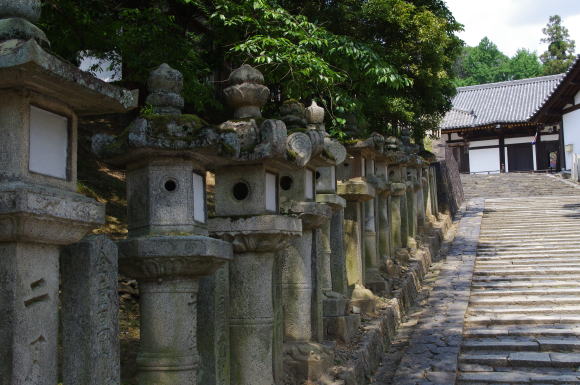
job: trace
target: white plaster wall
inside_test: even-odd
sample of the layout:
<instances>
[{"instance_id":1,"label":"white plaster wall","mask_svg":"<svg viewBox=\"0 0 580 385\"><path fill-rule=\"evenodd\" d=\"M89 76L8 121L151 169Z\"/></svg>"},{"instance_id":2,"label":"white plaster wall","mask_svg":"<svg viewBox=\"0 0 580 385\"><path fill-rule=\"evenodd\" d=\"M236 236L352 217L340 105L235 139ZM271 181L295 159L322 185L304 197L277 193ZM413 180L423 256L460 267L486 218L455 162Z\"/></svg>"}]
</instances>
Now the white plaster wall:
<instances>
[{"instance_id":1,"label":"white plaster wall","mask_svg":"<svg viewBox=\"0 0 580 385\"><path fill-rule=\"evenodd\" d=\"M470 148L469 153L470 171L471 173L488 172L499 172L500 168L500 159L499 148L478 149L474 149Z\"/></svg>"},{"instance_id":2,"label":"white plaster wall","mask_svg":"<svg viewBox=\"0 0 580 385\"><path fill-rule=\"evenodd\" d=\"M559 135L557 134L552 134L548 135L542 135L541 137L541 141L544 142L551 141L555 141L559 140Z\"/></svg>"},{"instance_id":3,"label":"white plaster wall","mask_svg":"<svg viewBox=\"0 0 580 385\"><path fill-rule=\"evenodd\" d=\"M499 144L499 139L491 139L491 140L471 141L469 145L470 148L480 147L489 146L498 146Z\"/></svg>"},{"instance_id":4,"label":"white plaster wall","mask_svg":"<svg viewBox=\"0 0 580 385\"><path fill-rule=\"evenodd\" d=\"M564 139L565 145L573 145L573 152L565 152L565 156L566 162L565 169L571 169L572 161L572 154L576 152L580 152L580 110L576 110L564 115L563 116L563 121Z\"/></svg>"},{"instance_id":5,"label":"white plaster wall","mask_svg":"<svg viewBox=\"0 0 580 385\"><path fill-rule=\"evenodd\" d=\"M534 138L534 136L528 136L524 137L508 138L507 137L504 141L504 144L508 145L509 144L518 144L525 143L530 144L533 142Z\"/></svg>"},{"instance_id":6,"label":"white plaster wall","mask_svg":"<svg viewBox=\"0 0 580 385\"><path fill-rule=\"evenodd\" d=\"M580 104L580 92L579 92L575 95L574 100L574 104L577 105L575 104Z\"/></svg>"}]
</instances>

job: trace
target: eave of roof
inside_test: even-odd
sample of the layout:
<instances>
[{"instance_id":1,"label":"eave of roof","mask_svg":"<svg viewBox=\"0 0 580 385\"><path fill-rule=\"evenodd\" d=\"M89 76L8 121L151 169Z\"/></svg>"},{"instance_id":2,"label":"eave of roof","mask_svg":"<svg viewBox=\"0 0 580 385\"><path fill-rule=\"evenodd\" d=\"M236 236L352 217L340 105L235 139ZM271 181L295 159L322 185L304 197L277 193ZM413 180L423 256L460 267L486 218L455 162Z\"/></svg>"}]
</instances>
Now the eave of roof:
<instances>
[{"instance_id":1,"label":"eave of roof","mask_svg":"<svg viewBox=\"0 0 580 385\"><path fill-rule=\"evenodd\" d=\"M564 78L564 74L559 74L541 77L463 87L457 89L458 93L453 100L453 109L447 113L441 125L442 132L473 130L474 128L528 122L536 110L540 108L554 91ZM465 114L468 110L473 118L470 122Z\"/></svg>"},{"instance_id":2,"label":"eave of roof","mask_svg":"<svg viewBox=\"0 0 580 385\"><path fill-rule=\"evenodd\" d=\"M541 106L535 111L530 120L539 123L557 123L561 118L562 114L561 112L564 107L580 90L580 82L574 82L575 79L580 80L580 55L578 55L573 63L564 75L562 80L553 92L549 95Z\"/></svg>"}]
</instances>

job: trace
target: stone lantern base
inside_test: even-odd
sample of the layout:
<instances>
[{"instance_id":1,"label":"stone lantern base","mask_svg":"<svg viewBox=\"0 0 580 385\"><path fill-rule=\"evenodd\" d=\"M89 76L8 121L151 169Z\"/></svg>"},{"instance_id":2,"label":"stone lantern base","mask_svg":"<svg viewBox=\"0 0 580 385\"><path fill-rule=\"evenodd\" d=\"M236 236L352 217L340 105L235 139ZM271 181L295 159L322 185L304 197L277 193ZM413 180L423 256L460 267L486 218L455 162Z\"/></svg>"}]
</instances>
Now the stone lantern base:
<instances>
[{"instance_id":1,"label":"stone lantern base","mask_svg":"<svg viewBox=\"0 0 580 385\"><path fill-rule=\"evenodd\" d=\"M311 342L284 343L284 362L286 378L287 382L298 385L310 381L316 381L334 364L334 354L333 347Z\"/></svg>"}]
</instances>

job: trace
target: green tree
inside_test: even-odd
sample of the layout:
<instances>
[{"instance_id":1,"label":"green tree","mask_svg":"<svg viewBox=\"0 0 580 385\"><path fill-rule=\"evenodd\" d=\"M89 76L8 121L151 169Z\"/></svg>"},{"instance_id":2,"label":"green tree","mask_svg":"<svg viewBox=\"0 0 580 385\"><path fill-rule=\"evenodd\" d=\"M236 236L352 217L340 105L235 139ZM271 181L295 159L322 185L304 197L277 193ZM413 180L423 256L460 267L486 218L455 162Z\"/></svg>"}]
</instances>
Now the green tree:
<instances>
[{"instance_id":1,"label":"green tree","mask_svg":"<svg viewBox=\"0 0 580 385\"><path fill-rule=\"evenodd\" d=\"M455 81L457 86L462 86L495 82L501 81L509 79L509 58L499 50L497 46L488 38L484 37L476 47L466 47L464 54L460 58L461 62L455 65L462 68L459 72L463 74L464 78L459 78Z\"/></svg>"},{"instance_id":2,"label":"green tree","mask_svg":"<svg viewBox=\"0 0 580 385\"><path fill-rule=\"evenodd\" d=\"M536 77L543 75L543 66L535 52L521 48L516 53L509 61L508 66L508 74L509 80L513 80Z\"/></svg>"},{"instance_id":3,"label":"green tree","mask_svg":"<svg viewBox=\"0 0 580 385\"><path fill-rule=\"evenodd\" d=\"M478 46L474 47L464 47L463 51L455 63L455 71L458 75L454 83L458 86L465 86L495 82L528 78L541 76L543 72L542 64L539 59L536 53L522 48L518 50L514 56L510 58L500 51L497 46L486 37L482 39Z\"/></svg>"},{"instance_id":4,"label":"green tree","mask_svg":"<svg viewBox=\"0 0 580 385\"><path fill-rule=\"evenodd\" d=\"M548 49L539 57L544 65L544 72L546 75L562 73L566 71L575 59L575 41L570 39L568 29L562 23L562 18L558 15L550 16L549 21L543 31L545 38L541 39L541 42L548 43Z\"/></svg>"},{"instance_id":5,"label":"green tree","mask_svg":"<svg viewBox=\"0 0 580 385\"><path fill-rule=\"evenodd\" d=\"M220 102L220 89L230 69L245 62L256 65L265 75L278 103L287 98L302 99L305 103L314 98L325 104L330 117L329 126L334 134L345 137L346 118L356 116L359 126L369 129L354 135L364 135L371 130L385 130L399 124L408 124L423 116L443 113L449 106L454 90L450 68L462 44L455 34L461 27L440 0L299 1L288 0L45 0L42 24L52 42L52 49L61 56L77 62L83 52L111 60L123 67L123 82L143 89L150 69L164 61L184 73L186 109L214 122L223 119L223 107ZM418 127L420 137L425 129ZM268 108L277 109L272 103Z\"/></svg>"}]
</instances>

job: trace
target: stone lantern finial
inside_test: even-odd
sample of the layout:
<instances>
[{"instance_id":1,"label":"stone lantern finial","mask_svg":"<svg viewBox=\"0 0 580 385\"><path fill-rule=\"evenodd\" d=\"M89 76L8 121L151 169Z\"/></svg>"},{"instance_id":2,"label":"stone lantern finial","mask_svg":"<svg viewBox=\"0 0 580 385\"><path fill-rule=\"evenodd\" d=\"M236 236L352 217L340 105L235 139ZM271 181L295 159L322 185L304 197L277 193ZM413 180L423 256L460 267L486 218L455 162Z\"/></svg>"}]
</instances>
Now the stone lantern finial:
<instances>
[{"instance_id":1,"label":"stone lantern finial","mask_svg":"<svg viewBox=\"0 0 580 385\"><path fill-rule=\"evenodd\" d=\"M261 109L267 102L270 92L268 88L264 85L264 78L261 72L247 64L245 64L232 72L228 80L230 86L224 90L226 101L234 110L234 116L237 119L252 118L262 118Z\"/></svg>"},{"instance_id":2,"label":"stone lantern finial","mask_svg":"<svg viewBox=\"0 0 580 385\"><path fill-rule=\"evenodd\" d=\"M25 40L34 39L40 43L48 45L49 42L44 32L33 24L40 19L41 13L41 0L0 0L0 42L15 39Z\"/></svg>"},{"instance_id":3,"label":"stone lantern finial","mask_svg":"<svg viewBox=\"0 0 580 385\"><path fill-rule=\"evenodd\" d=\"M151 105L155 113L162 114L180 114L184 106L184 100L181 94L183 87L183 74L164 63L151 72L147 83L148 89L150 93L146 99L146 103Z\"/></svg>"},{"instance_id":4,"label":"stone lantern finial","mask_svg":"<svg viewBox=\"0 0 580 385\"><path fill-rule=\"evenodd\" d=\"M307 108L306 109L305 114L306 112L306 118L309 124L315 125L319 125L324 123L325 112L324 108L320 107L313 99L311 106Z\"/></svg>"}]
</instances>

